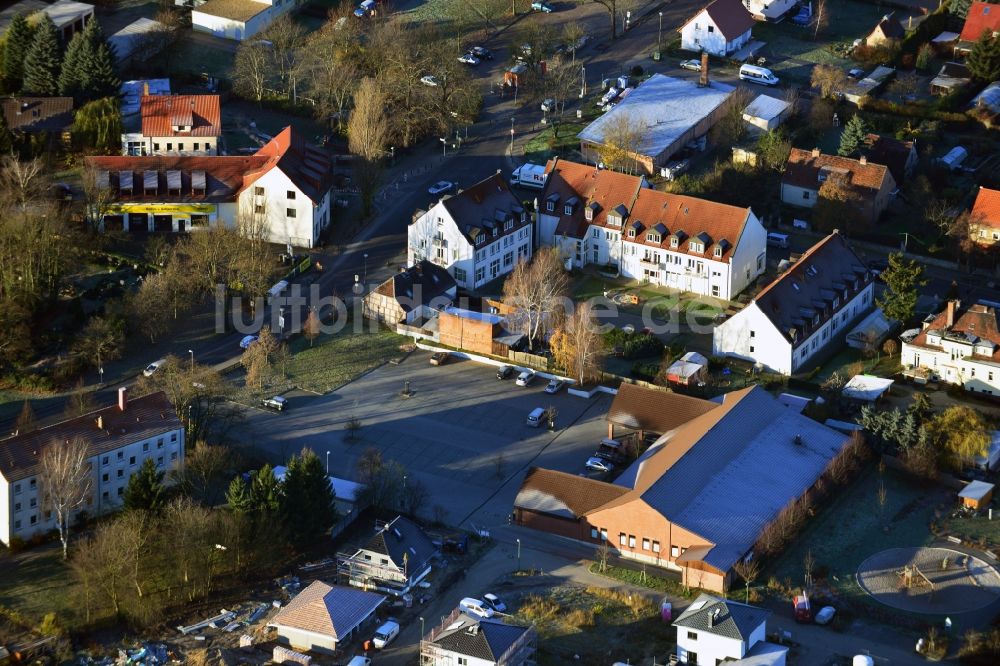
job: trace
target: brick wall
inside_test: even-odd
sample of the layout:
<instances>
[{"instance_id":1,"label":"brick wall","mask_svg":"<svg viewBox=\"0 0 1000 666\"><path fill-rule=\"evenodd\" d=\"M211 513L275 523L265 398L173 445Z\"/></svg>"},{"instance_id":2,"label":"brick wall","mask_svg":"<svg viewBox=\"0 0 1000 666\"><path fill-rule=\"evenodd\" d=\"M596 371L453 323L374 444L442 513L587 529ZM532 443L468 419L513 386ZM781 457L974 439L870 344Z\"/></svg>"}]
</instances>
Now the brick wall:
<instances>
[{"instance_id":1,"label":"brick wall","mask_svg":"<svg viewBox=\"0 0 1000 666\"><path fill-rule=\"evenodd\" d=\"M493 353L493 346L494 326L489 323L461 317L442 312L439 317L439 323L440 342L445 345L470 352L489 355Z\"/></svg>"}]
</instances>

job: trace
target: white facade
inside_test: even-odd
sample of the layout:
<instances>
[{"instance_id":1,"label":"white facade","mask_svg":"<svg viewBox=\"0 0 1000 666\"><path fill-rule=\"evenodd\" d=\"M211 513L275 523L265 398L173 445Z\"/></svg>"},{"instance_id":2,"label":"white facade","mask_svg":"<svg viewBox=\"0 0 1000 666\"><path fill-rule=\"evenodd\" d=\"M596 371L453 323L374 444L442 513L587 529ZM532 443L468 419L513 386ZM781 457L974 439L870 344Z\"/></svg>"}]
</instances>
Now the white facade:
<instances>
[{"instance_id":1,"label":"white facade","mask_svg":"<svg viewBox=\"0 0 1000 666\"><path fill-rule=\"evenodd\" d=\"M218 143L220 137L205 136L201 137L183 136L159 137L148 137L139 132L122 133L122 154L135 156L148 155L219 155Z\"/></svg>"},{"instance_id":2,"label":"white facade","mask_svg":"<svg viewBox=\"0 0 1000 666\"><path fill-rule=\"evenodd\" d=\"M512 271L518 262L529 260L532 255L533 225L527 212L522 212L519 219L511 218L496 225L492 231L484 230L475 243L471 242L443 203L439 202L418 217L408 228L408 249L407 266L425 259L445 268L454 278L459 287L476 289L493 280Z\"/></svg>"},{"instance_id":3,"label":"white facade","mask_svg":"<svg viewBox=\"0 0 1000 666\"><path fill-rule=\"evenodd\" d=\"M798 5L798 0L744 0L743 4L756 20L774 21L789 12Z\"/></svg>"},{"instance_id":4,"label":"white facade","mask_svg":"<svg viewBox=\"0 0 1000 666\"><path fill-rule=\"evenodd\" d=\"M872 310L874 282L870 282L846 303L841 305L825 323L793 347L791 343L760 308L756 302L751 303L715 328L713 332L713 354L720 356L731 356L760 364L769 371L787 375L795 373L831 344L839 344L843 334L850 330L850 325Z\"/></svg>"},{"instance_id":5,"label":"white facade","mask_svg":"<svg viewBox=\"0 0 1000 666\"><path fill-rule=\"evenodd\" d=\"M74 517L82 511L92 516L102 514L119 509L122 505L124 490L131 476L138 471L146 459L155 459L158 471L168 472L183 465L185 449L184 428L180 427L142 440L126 443L119 447L87 458L92 470L91 486L92 493L80 510L73 513ZM12 538L26 539L57 529L55 514L43 507L38 476L34 475L9 481L0 473L0 542L9 545Z\"/></svg>"},{"instance_id":6,"label":"white facade","mask_svg":"<svg viewBox=\"0 0 1000 666\"><path fill-rule=\"evenodd\" d=\"M699 630L681 626L677 626L677 655L679 660L688 664L704 664L713 665L721 663L727 660L737 661L745 657L747 653L755 644L765 639L766 623L761 623L745 641L739 639L726 637L704 630Z\"/></svg>"},{"instance_id":7,"label":"white facade","mask_svg":"<svg viewBox=\"0 0 1000 666\"><path fill-rule=\"evenodd\" d=\"M991 329L988 319L997 319L992 307L977 304L972 306L978 316L971 324L962 321L972 313L963 314L958 323L965 324L957 330L952 330L947 320L939 314L934 321L925 324L922 333L909 342L903 342L901 350L901 363L906 370L925 369L936 380L961 386L971 392L1000 395L1000 361L997 354L997 344L988 338L983 338L972 332L978 329L985 333ZM958 305L951 301L945 315L954 318Z\"/></svg>"},{"instance_id":8,"label":"white facade","mask_svg":"<svg viewBox=\"0 0 1000 666\"><path fill-rule=\"evenodd\" d=\"M724 57L733 53L744 47L751 39L751 29L747 29L745 32L730 39L722 33L718 26L706 10L703 10L681 28L681 49L698 52L703 51L715 56Z\"/></svg>"},{"instance_id":9,"label":"white facade","mask_svg":"<svg viewBox=\"0 0 1000 666\"><path fill-rule=\"evenodd\" d=\"M279 16L290 11L296 7L296 0L275 0L271 1L245 0L247 5L259 5L259 12L243 20L221 16L194 8L191 12L192 29L195 31L209 33L217 37L240 41L247 39L263 31ZM200 3L204 5L210 3Z\"/></svg>"},{"instance_id":10,"label":"white facade","mask_svg":"<svg viewBox=\"0 0 1000 666\"><path fill-rule=\"evenodd\" d=\"M239 194L238 215L262 216L267 226L270 242L282 244L289 243L297 247L314 247L318 241L321 233L330 225L330 190L323 193L319 201L313 201L277 166L271 169Z\"/></svg>"}]
</instances>

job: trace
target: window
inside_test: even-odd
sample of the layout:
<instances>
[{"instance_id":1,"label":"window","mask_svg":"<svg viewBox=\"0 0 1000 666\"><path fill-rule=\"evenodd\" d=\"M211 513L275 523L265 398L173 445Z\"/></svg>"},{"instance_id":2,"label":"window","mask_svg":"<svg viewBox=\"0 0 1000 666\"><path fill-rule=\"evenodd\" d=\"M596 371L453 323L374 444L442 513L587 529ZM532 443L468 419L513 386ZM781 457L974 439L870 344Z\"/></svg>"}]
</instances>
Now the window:
<instances>
[{"instance_id":1,"label":"window","mask_svg":"<svg viewBox=\"0 0 1000 666\"><path fill-rule=\"evenodd\" d=\"M679 556L679 549L676 545L671 545L671 557L675 558Z\"/></svg>"},{"instance_id":2,"label":"window","mask_svg":"<svg viewBox=\"0 0 1000 666\"><path fill-rule=\"evenodd\" d=\"M602 528L600 531L601 533L601 540L603 541L607 541L608 537L607 530Z\"/></svg>"},{"instance_id":3,"label":"window","mask_svg":"<svg viewBox=\"0 0 1000 666\"><path fill-rule=\"evenodd\" d=\"M104 473L102 476L102 481L106 483L109 482L109 478L110 478L108 473Z\"/></svg>"},{"instance_id":4,"label":"window","mask_svg":"<svg viewBox=\"0 0 1000 666\"><path fill-rule=\"evenodd\" d=\"M697 632L689 631L687 633L687 638L690 640L697 640L698 636Z\"/></svg>"},{"instance_id":5,"label":"window","mask_svg":"<svg viewBox=\"0 0 1000 666\"><path fill-rule=\"evenodd\" d=\"M19 502L18 502L14 504L14 511L17 512L21 510L22 504Z\"/></svg>"},{"instance_id":6,"label":"window","mask_svg":"<svg viewBox=\"0 0 1000 666\"><path fill-rule=\"evenodd\" d=\"M197 142L196 141L193 145L193 150L198 151L200 148L200 144Z\"/></svg>"},{"instance_id":7,"label":"window","mask_svg":"<svg viewBox=\"0 0 1000 666\"><path fill-rule=\"evenodd\" d=\"M754 338L755 336L755 332L754 330L750 330L749 335L750 338Z\"/></svg>"},{"instance_id":8,"label":"window","mask_svg":"<svg viewBox=\"0 0 1000 666\"><path fill-rule=\"evenodd\" d=\"M468 664L468 658L464 657L457 657L457 662L458 666L467 666Z\"/></svg>"},{"instance_id":9,"label":"window","mask_svg":"<svg viewBox=\"0 0 1000 666\"><path fill-rule=\"evenodd\" d=\"M591 531L591 538L594 539L598 539L599 537L599 532L597 528L592 528Z\"/></svg>"},{"instance_id":10,"label":"window","mask_svg":"<svg viewBox=\"0 0 1000 666\"><path fill-rule=\"evenodd\" d=\"M713 285L712 288L712 296L717 297L721 296L720 295L720 290L718 285Z\"/></svg>"},{"instance_id":11,"label":"window","mask_svg":"<svg viewBox=\"0 0 1000 666\"><path fill-rule=\"evenodd\" d=\"M124 460L124 452L122 451L118 451L117 454L117 460L122 461Z\"/></svg>"},{"instance_id":12,"label":"window","mask_svg":"<svg viewBox=\"0 0 1000 666\"><path fill-rule=\"evenodd\" d=\"M35 490L37 486L37 480L35 479L31 479L29 483L29 489L31 490Z\"/></svg>"},{"instance_id":13,"label":"window","mask_svg":"<svg viewBox=\"0 0 1000 666\"><path fill-rule=\"evenodd\" d=\"M635 548L636 544L636 537L632 535L629 535L628 544L630 548Z\"/></svg>"},{"instance_id":14,"label":"window","mask_svg":"<svg viewBox=\"0 0 1000 666\"><path fill-rule=\"evenodd\" d=\"M102 498L105 500L109 500L110 496L110 495L109 491L104 491L102 495Z\"/></svg>"},{"instance_id":15,"label":"window","mask_svg":"<svg viewBox=\"0 0 1000 666\"><path fill-rule=\"evenodd\" d=\"M802 196L803 199L805 200L809 200L810 198L810 192L808 191L803 191Z\"/></svg>"},{"instance_id":16,"label":"window","mask_svg":"<svg viewBox=\"0 0 1000 666\"><path fill-rule=\"evenodd\" d=\"M148 452L149 450L149 442L144 442L143 445L143 452Z\"/></svg>"},{"instance_id":17,"label":"window","mask_svg":"<svg viewBox=\"0 0 1000 666\"><path fill-rule=\"evenodd\" d=\"M555 208L555 203L552 201L547 201L546 204L546 208L547 212L554 212Z\"/></svg>"},{"instance_id":18,"label":"window","mask_svg":"<svg viewBox=\"0 0 1000 666\"><path fill-rule=\"evenodd\" d=\"M286 217L291 218L295 218L296 216L296 209L292 208L287 208L286 211Z\"/></svg>"},{"instance_id":19,"label":"window","mask_svg":"<svg viewBox=\"0 0 1000 666\"><path fill-rule=\"evenodd\" d=\"M626 546L627 541L626 538L628 536L624 533L620 533L619 539L621 547L622 546Z\"/></svg>"},{"instance_id":20,"label":"window","mask_svg":"<svg viewBox=\"0 0 1000 666\"><path fill-rule=\"evenodd\" d=\"M256 186L254 189L254 195L257 196L264 196L264 188L262 187Z\"/></svg>"},{"instance_id":21,"label":"window","mask_svg":"<svg viewBox=\"0 0 1000 666\"><path fill-rule=\"evenodd\" d=\"M162 449L164 444L164 441L161 437L157 442L157 447L158 449Z\"/></svg>"},{"instance_id":22,"label":"window","mask_svg":"<svg viewBox=\"0 0 1000 666\"><path fill-rule=\"evenodd\" d=\"M116 491L118 496L120 497L123 496L124 488L123 486L119 486Z\"/></svg>"},{"instance_id":23,"label":"window","mask_svg":"<svg viewBox=\"0 0 1000 666\"><path fill-rule=\"evenodd\" d=\"M34 509L37 505L37 498L31 498L29 502L29 506Z\"/></svg>"},{"instance_id":24,"label":"window","mask_svg":"<svg viewBox=\"0 0 1000 666\"><path fill-rule=\"evenodd\" d=\"M714 26L710 25L707 27L709 33L714 33Z\"/></svg>"},{"instance_id":25,"label":"window","mask_svg":"<svg viewBox=\"0 0 1000 666\"><path fill-rule=\"evenodd\" d=\"M599 228L594 228L592 231L592 237L596 239L599 238L600 232Z\"/></svg>"},{"instance_id":26,"label":"window","mask_svg":"<svg viewBox=\"0 0 1000 666\"><path fill-rule=\"evenodd\" d=\"M124 470L120 469L118 469L117 472L117 478L123 478L124 476Z\"/></svg>"},{"instance_id":27,"label":"window","mask_svg":"<svg viewBox=\"0 0 1000 666\"><path fill-rule=\"evenodd\" d=\"M693 665L698 665L697 657L697 653L689 651L687 651L687 663Z\"/></svg>"},{"instance_id":28,"label":"window","mask_svg":"<svg viewBox=\"0 0 1000 666\"><path fill-rule=\"evenodd\" d=\"M290 190L286 192L286 198L289 200L295 200L296 198L296 192Z\"/></svg>"},{"instance_id":29,"label":"window","mask_svg":"<svg viewBox=\"0 0 1000 666\"><path fill-rule=\"evenodd\" d=\"M650 550L650 540L647 538L643 538L642 541L642 550L646 551Z\"/></svg>"},{"instance_id":30,"label":"window","mask_svg":"<svg viewBox=\"0 0 1000 666\"><path fill-rule=\"evenodd\" d=\"M153 146L154 151L159 151L160 149L160 144L158 143L154 143Z\"/></svg>"},{"instance_id":31,"label":"window","mask_svg":"<svg viewBox=\"0 0 1000 666\"><path fill-rule=\"evenodd\" d=\"M14 524L15 530L17 530L21 529L21 522L20 520L16 520Z\"/></svg>"},{"instance_id":32,"label":"window","mask_svg":"<svg viewBox=\"0 0 1000 666\"><path fill-rule=\"evenodd\" d=\"M254 213L260 215L264 214L265 212L265 206L261 204L258 204L254 206Z\"/></svg>"},{"instance_id":33,"label":"window","mask_svg":"<svg viewBox=\"0 0 1000 666\"><path fill-rule=\"evenodd\" d=\"M750 345L749 348L749 353L754 353L755 351L755 347L752 345Z\"/></svg>"},{"instance_id":34,"label":"window","mask_svg":"<svg viewBox=\"0 0 1000 666\"><path fill-rule=\"evenodd\" d=\"M136 463L136 457L134 456L130 456L129 463L130 465L134 466Z\"/></svg>"},{"instance_id":35,"label":"window","mask_svg":"<svg viewBox=\"0 0 1000 666\"><path fill-rule=\"evenodd\" d=\"M166 145L167 151L169 151L173 150L173 144L170 142L169 141Z\"/></svg>"},{"instance_id":36,"label":"window","mask_svg":"<svg viewBox=\"0 0 1000 666\"><path fill-rule=\"evenodd\" d=\"M388 565L389 563L388 559L386 558L381 558L380 563L383 565Z\"/></svg>"},{"instance_id":37,"label":"window","mask_svg":"<svg viewBox=\"0 0 1000 666\"><path fill-rule=\"evenodd\" d=\"M677 248L678 246L678 238L672 236L670 244L672 248ZM657 242L659 242L658 237L657 238Z\"/></svg>"},{"instance_id":38,"label":"window","mask_svg":"<svg viewBox=\"0 0 1000 666\"><path fill-rule=\"evenodd\" d=\"M179 143L178 145L178 149L179 151L183 151L184 149L184 145L183 143Z\"/></svg>"},{"instance_id":39,"label":"window","mask_svg":"<svg viewBox=\"0 0 1000 666\"><path fill-rule=\"evenodd\" d=\"M37 515L31 515L30 517L30 521L29 521L31 525L35 525L37 522Z\"/></svg>"},{"instance_id":40,"label":"window","mask_svg":"<svg viewBox=\"0 0 1000 666\"><path fill-rule=\"evenodd\" d=\"M19 494L21 491L21 485L22 484L18 483L14 485L14 490L15 494ZM106 463L106 459L105 457L105 461Z\"/></svg>"},{"instance_id":41,"label":"window","mask_svg":"<svg viewBox=\"0 0 1000 666\"><path fill-rule=\"evenodd\" d=\"M158 456L157 459L157 464L158 466L162 466L164 462L164 457L162 456Z\"/></svg>"},{"instance_id":42,"label":"window","mask_svg":"<svg viewBox=\"0 0 1000 666\"><path fill-rule=\"evenodd\" d=\"M652 543L652 550L655 554L660 552L660 544L659 542L654 540Z\"/></svg>"},{"instance_id":43,"label":"window","mask_svg":"<svg viewBox=\"0 0 1000 666\"><path fill-rule=\"evenodd\" d=\"M172 454L171 452L170 459L171 461L175 461L177 458L178 453L174 452Z\"/></svg>"},{"instance_id":44,"label":"window","mask_svg":"<svg viewBox=\"0 0 1000 666\"><path fill-rule=\"evenodd\" d=\"M454 276L456 281L465 283L466 278L466 273L465 269L459 268L455 268Z\"/></svg>"}]
</instances>

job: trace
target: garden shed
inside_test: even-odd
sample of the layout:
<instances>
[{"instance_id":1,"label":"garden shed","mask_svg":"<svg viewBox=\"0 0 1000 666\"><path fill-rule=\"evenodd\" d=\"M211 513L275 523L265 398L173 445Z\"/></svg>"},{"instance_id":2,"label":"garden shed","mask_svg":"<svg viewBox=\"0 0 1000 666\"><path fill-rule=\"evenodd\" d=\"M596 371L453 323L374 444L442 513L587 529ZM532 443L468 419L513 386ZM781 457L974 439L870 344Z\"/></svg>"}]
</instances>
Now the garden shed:
<instances>
[{"instance_id":1,"label":"garden shed","mask_svg":"<svg viewBox=\"0 0 1000 666\"><path fill-rule=\"evenodd\" d=\"M962 501L963 506L977 510L981 509L989 505L991 501L995 486L994 484L977 480L970 482L957 494Z\"/></svg>"}]
</instances>

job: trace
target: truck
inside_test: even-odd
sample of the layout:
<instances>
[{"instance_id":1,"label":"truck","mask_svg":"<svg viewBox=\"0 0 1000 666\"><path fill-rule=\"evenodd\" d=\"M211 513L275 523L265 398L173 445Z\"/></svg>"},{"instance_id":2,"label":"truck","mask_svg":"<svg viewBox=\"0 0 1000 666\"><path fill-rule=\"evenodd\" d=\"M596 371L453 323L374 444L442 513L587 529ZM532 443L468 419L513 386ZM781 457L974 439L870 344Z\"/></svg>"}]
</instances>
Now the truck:
<instances>
[{"instance_id":1,"label":"truck","mask_svg":"<svg viewBox=\"0 0 1000 666\"><path fill-rule=\"evenodd\" d=\"M510 185L536 189L540 189L544 188L547 176L545 172L545 166L529 163L527 163L515 169L512 173L510 179Z\"/></svg>"}]
</instances>

